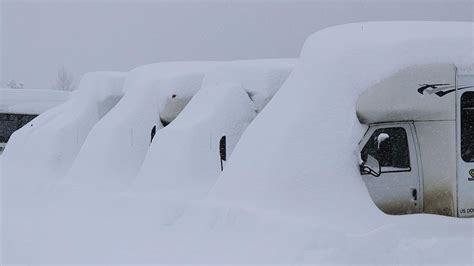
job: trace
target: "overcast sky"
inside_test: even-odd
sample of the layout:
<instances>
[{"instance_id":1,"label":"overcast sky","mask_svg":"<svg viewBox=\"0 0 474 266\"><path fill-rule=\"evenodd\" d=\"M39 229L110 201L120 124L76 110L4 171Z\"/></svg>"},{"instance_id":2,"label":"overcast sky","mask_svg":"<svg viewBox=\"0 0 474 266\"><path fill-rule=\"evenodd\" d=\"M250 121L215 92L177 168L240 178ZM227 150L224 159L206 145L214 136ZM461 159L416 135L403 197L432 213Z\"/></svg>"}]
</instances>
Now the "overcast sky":
<instances>
[{"instance_id":1,"label":"overcast sky","mask_svg":"<svg viewBox=\"0 0 474 266\"><path fill-rule=\"evenodd\" d=\"M455 1L450 0L440 1L419 0L387 1L298 1L292 0L198 1L194 0L166 1L57 1L27 1L3 0L0 13L1 30L1 85L12 79L23 82L27 88L50 88L58 69L63 66L70 70L79 79L82 74L89 71L112 70L127 71L139 65L162 61L183 60L222 60L285 57L297 57L305 40L313 32L329 26L351 22L382 20L450 20L473 21L473 0Z\"/></svg>"}]
</instances>

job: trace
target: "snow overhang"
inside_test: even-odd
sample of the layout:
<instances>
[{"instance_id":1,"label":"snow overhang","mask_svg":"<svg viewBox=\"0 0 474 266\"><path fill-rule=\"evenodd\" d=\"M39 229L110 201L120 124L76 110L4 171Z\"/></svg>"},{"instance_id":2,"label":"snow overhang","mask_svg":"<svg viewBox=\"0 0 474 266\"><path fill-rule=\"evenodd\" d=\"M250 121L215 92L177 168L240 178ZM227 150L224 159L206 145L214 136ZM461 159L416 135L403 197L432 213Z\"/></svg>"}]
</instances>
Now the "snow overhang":
<instances>
[{"instance_id":1,"label":"snow overhang","mask_svg":"<svg viewBox=\"0 0 474 266\"><path fill-rule=\"evenodd\" d=\"M27 89L0 89L0 112L4 113L27 114L39 114L51 108L68 100L70 96L70 92L55 90Z\"/></svg>"}]
</instances>

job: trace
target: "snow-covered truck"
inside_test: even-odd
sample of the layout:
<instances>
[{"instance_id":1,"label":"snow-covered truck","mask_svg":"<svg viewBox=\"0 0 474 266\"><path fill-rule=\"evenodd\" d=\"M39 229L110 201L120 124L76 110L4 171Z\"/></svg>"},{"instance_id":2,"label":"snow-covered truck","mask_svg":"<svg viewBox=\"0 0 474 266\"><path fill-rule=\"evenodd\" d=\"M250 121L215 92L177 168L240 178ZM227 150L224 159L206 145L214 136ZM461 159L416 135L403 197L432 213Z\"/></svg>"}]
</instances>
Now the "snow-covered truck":
<instances>
[{"instance_id":1,"label":"snow-covered truck","mask_svg":"<svg viewBox=\"0 0 474 266\"><path fill-rule=\"evenodd\" d=\"M2 156L2 171L4 175L15 180L27 179L31 176L36 176L35 182L45 183L53 182L68 171L92 127L108 113L121 99L123 95L123 85L127 72L91 72L85 74L79 84L78 88L65 103L57 106L38 116L34 124L17 131L10 139L8 147ZM22 165L28 165L27 169Z\"/></svg>"},{"instance_id":2,"label":"snow-covered truck","mask_svg":"<svg viewBox=\"0 0 474 266\"><path fill-rule=\"evenodd\" d=\"M159 132L168 124L172 122L200 88L204 76L208 69L216 67L220 63L214 62L164 62L141 66L130 71L126 76L123 87L123 97L117 105L92 127L65 178L69 182L77 185L98 186L105 188L109 191L124 189L137 173L150 147L151 131Z\"/></svg>"},{"instance_id":3,"label":"snow-covered truck","mask_svg":"<svg viewBox=\"0 0 474 266\"><path fill-rule=\"evenodd\" d=\"M359 144L360 154L360 172L376 205L385 212L391 214L420 213L422 212L462 217L474 217L474 74L468 70L460 70L453 64L412 65L369 88L359 96L356 107L359 122L370 126Z\"/></svg>"},{"instance_id":4,"label":"snow-covered truck","mask_svg":"<svg viewBox=\"0 0 474 266\"><path fill-rule=\"evenodd\" d=\"M32 89L0 89L0 155L6 147L8 141L13 133L17 130L26 125L39 115L49 109L66 101L69 97L70 93L65 91Z\"/></svg>"},{"instance_id":5,"label":"snow-covered truck","mask_svg":"<svg viewBox=\"0 0 474 266\"><path fill-rule=\"evenodd\" d=\"M296 63L296 59L262 59L257 60L229 61L209 70L205 75L200 89L177 117L165 128L158 130L139 172L132 185L130 191L135 194L185 200L192 200L201 199L214 184L224 169L227 161L231 158L233 151L242 135L250 124L265 107L281 87L292 71Z\"/></svg>"}]
</instances>

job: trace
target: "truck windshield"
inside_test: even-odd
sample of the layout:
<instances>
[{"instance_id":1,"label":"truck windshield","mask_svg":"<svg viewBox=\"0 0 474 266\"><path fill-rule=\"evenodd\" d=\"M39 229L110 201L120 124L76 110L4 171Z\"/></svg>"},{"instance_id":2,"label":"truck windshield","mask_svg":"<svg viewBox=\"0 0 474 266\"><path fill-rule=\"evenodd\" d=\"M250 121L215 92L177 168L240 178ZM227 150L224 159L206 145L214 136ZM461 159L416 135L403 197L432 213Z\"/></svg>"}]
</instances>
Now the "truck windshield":
<instances>
[{"instance_id":1,"label":"truck windshield","mask_svg":"<svg viewBox=\"0 0 474 266\"><path fill-rule=\"evenodd\" d=\"M466 162L474 162L474 92L465 92L461 97L461 155L462 159Z\"/></svg>"},{"instance_id":2,"label":"truck windshield","mask_svg":"<svg viewBox=\"0 0 474 266\"><path fill-rule=\"evenodd\" d=\"M16 114L0 113L0 143L7 143L11 135L17 130L27 124L37 116L37 115L20 114Z\"/></svg>"}]
</instances>

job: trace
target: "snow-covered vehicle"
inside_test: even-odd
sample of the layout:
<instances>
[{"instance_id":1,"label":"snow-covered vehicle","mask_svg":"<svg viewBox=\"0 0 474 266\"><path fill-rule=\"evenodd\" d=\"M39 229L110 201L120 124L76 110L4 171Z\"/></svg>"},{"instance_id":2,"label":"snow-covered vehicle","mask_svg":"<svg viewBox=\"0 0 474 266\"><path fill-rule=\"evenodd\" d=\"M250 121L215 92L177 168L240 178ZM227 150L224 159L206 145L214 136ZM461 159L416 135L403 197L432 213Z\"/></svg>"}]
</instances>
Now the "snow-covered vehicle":
<instances>
[{"instance_id":1,"label":"snow-covered vehicle","mask_svg":"<svg viewBox=\"0 0 474 266\"><path fill-rule=\"evenodd\" d=\"M360 95L357 104L357 115L361 123L370 125L359 145L360 153L360 172L376 205L385 212L391 214L416 213L422 212L463 217L474 217L474 73L459 72L454 64L412 65L373 86Z\"/></svg>"},{"instance_id":2,"label":"snow-covered vehicle","mask_svg":"<svg viewBox=\"0 0 474 266\"><path fill-rule=\"evenodd\" d=\"M158 131L152 143L131 190L141 195L157 195L164 198L177 198L194 199L203 197L212 186L225 168L225 164L232 155L234 149L243 133L254 119L265 107L282 85L292 71L296 62L296 59L268 59L260 60L231 61L209 70L204 77L201 88L175 120L165 128Z\"/></svg>"},{"instance_id":3,"label":"snow-covered vehicle","mask_svg":"<svg viewBox=\"0 0 474 266\"><path fill-rule=\"evenodd\" d=\"M29 123L40 114L53 107L66 101L69 97L69 92L54 90L24 89L0 89L0 155L5 148L7 143L14 132Z\"/></svg>"},{"instance_id":4,"label":"snow-covered vehicle","mask_svg":"<svg viewBox=\"0 0 474 266\"><path fill-rule=\"evenodd\" d=\"M10 140L9 147L4 153L2 160L5 166L1 169L5 175L11 176L18 180L34 175L42 176L36 180L40 182L54 180L63 175L68 170L92 127L119 102L123 94L123 84L127 73L121 72L92 72L84 75L81 80L78 88L67 101L60 105L39 116L33 126L17 131ZM29 168L21 167L26 164Z\"/></svg>"},{"instance_id":5,"label":"snow-covered vehicle","mask_svg":"<svg viewBox=\"0 0 474 266\"><path fill-rule=\"evenodd\" d=\"M108 190L119 190L125 188L137 173L145 157L150 146L151 136L150 131L159 132L168 124L172 122L200 88L204 76L208 69L215 67L221 63L213 62L202 62L165 62L141 66L129 72L124 82L123 89L123 99L91 129L80 150L65 178L67 182L79 185L104 187Z\"/></svg>"},{"instance_id":6,"label":"snow-covered vehicle","mask_svg":"<svg viewBox=\"0 0 474 266\"><path fill-rule=\"evenodd\" d=\"M22 188L40 177L42 173L28 174L28 182L2 183L2 197L7 208L3 209L4 256L6 262L59 263L85 261L150 263L245 263L330 264L439 263L472 265L474 229L471 219L455 219L430 215L389 216L376 208L359 173L356 159L358 142L370 125L386 123L409 124L410 140L416 152L418 169L427 180L429 171L441 171L427 166L449 160L455 165L456 157L444 156L445 146L456 147L456 134L456 101L462 102L465 89L452 92L437 93L441 85L427 86L454 80L447 73L452 72L460 86L466 70L473 69L473 23L425 22L376 22L351 24L329 28L315 34L306 41L301 57L281 86L269 86L279 90L255 119L259 87L251 86L255 76L265 77L259 74L235 76L242 73L231 69L220 75L206 75L202 87L176 118L165 128L158 130L132 188L141 198L122 194L116 198L104 193L103 187L94 194L73 188L64 193L37 185L24 192ZM400 74L412 86L409 90L396 86L376 99L377 109L372 112L362 108L362 98L378 91L373 89L382 84ZM222 135L226 135L226 154L229 160L222 173L219 155ZM429 207L427 184L420 184L423 210ZM5 163L8 156L3 156L3 166L24 166L23 156ZM397 134L384 132L376 140L384 145ZM450 138L427 145L420 143L437 137L426 134L445 135ZM386 182L381 172L379 177L370 177L372 182ZM126 114L117 107L126 105L122 101L115 108L117 115ZM4 170L3 175L7 181L16 178ZM360 94L359 107L359 121L354 110ZM408 109L418 108L412 112L402 112L405 103ZM389 116L385 122L378 119L383 113ZM152 124L147 122L142 131L149 131ZM433 152L433 157L424 157L423 152ZM142 137L149 146L149 134ZM43 153L36 156L37 161L45 157ZM225 74L235 77L230 83ZM456 74L449 69L456 65ZM373 155L370 163L377 164ZM423 71L423 65L432 70ZM378 167L372 167L376 176ZM443 126L452 128L444 132Z\"/></svg>"}]
</instances>

